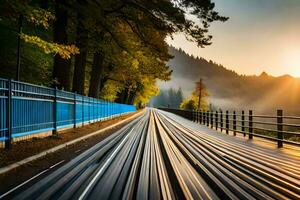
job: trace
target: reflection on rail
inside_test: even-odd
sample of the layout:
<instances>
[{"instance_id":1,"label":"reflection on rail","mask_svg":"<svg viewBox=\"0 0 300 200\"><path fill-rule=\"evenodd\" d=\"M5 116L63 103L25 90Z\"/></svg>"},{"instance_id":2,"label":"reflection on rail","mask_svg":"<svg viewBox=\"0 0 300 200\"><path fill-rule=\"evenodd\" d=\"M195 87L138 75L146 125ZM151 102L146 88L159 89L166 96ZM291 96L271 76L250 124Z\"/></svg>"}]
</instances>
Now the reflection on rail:
<instances>
[{"instance_id":1,"label":"reflection on rail","mask_svg":"<svg viewBox=\"0 0 300 200\"><path fill-rule=\"evenodd\" d=\"M16 199L128 199L300 199L300 159L296 157L290 157L281 152L277 152L250 144L238 139L211 132L203 132L200 125L173 114L163 111L149 108L145 113L118 131L79 156L50 175L14 197Z\"/></svg>"}]
</instances>

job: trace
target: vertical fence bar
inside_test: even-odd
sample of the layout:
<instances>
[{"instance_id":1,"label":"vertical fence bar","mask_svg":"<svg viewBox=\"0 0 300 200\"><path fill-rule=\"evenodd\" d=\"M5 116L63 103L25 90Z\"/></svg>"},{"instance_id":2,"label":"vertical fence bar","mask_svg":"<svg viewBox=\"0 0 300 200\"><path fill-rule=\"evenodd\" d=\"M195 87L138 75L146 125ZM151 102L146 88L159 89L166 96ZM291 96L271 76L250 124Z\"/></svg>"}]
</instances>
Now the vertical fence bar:
<instances>
[{"instance_id":1,"label":"vertical fence bar","mask_svg":"<svg viewBox=\"0 0 300 200\"><path fill-rule=\"evenodd\" d=\"M226 111L226 123L225 121L226 125L226 134L229 134L229 113L230 112Z\"/></svg>"},{"instance_id":2,"label":"vertical fence bar","mask_svg":"<svg viewBox=\"0 0 300 200\"><path fill-rule=\"evenodd\" d=\"M210 121L209 116L209 111L207 111L206 116L206 121L208 128L209 126L209 119Z\"/></svg>"},{"instance_id":3,"label":"vertical fence bar","mask_svg":"<svg viewBox=\"0 0 300 200\"><path fill-rule=\"evenodd\" d=\"M90 97L88 97L88 123L90 124L91 123L90 110L91 104Z\"/></svg>"},{"instance_id":4,"label":"vertical fence bar","mask_svg":"<svg viewBox=\"0 0 300 200\"><path fill-rule=\"evenodd\" d=\"M82 95L81 94L82 98L82 128L84 125L84 119L85 121L84 116L84 96Z\"/></svg>"},{"instance_id":5,"label":"vertical fence bar","mask_svg":"<svg viewBox=\"0 0 300 200\"><path fill-rule=\"evenodd\" d=\"M221 129L221 133L223 130L223 111L221 109L220 114L220 122L221 124L220 123Z\"/></svg>"},{"instance_id":6,"label":"vertical fence bar","mask_svg":"<svg viewBox=\"0 0 300 200\"><path fill-rule=\"evenodd\" d=\"M7 94L6 111L6 124L7 132L6 137L7 137L5 141L5 149L11 149L12 147L12 82L10 78L7 83L8 84L7 89L8 87Z\"/></svg>"},{"instance_id":7,"label":"vertical fence bar","mask_svg":"<svg viewBox=\"0 0 300 200\"><path fill-rule=\"evenodd\" d=\"M76 117L76 91L73 95L73 99L74 97L73 101L74 105L73 110L73 117L74 121L73 128L76 128L76 120L77 122Z\"/></svg>"},{"instance_id":8,"label":"vertical fence bar","mask_svg":"<svg viewBox=\"0 0 300 200\"><path fill-rule=\"evenodd\" d=\"M195 110L190 111L192 112L192 121L195 122Z\"/></svg>"},{"instance_id":9,"label":"vertical fence bar","mask_svg":"<svg viewBox=\"0 0 300 200\"><path fill-rule=\"evenodd\" d=\"M202 124L202 118L203 120L202 115L202 111L200 109L199 114L199 123Z\"/></svg>"},{"instance_id":10,"label":"vertical fence bar","mask_svg":"<svg viewBox=\"0 0 300 200\"><path fill-rule=\"evenodd\" d=\"M53 107L53 129L52 133L53 135L57 135L57 89L58 91L57 87L55 87L54 92Z\"/></svg>"},{"instance_id":11,"label":"vertical fence bar","mask_svg":"<svg viewBox=\"0 0 300 200\"><path fill-rule=\"evenodd\" d=\"M219 124L218 120L219 122L218 117L218 111L216 111L215 114L215 127L217 131L218 129L218 122Z\"/></svg>"},{"instance_id":12,"label":"vertical fence bar","mask_svg":"<svg viewBox=\"0 0 300 200\"><path fill-rule=\"evenodd\" d=\"M282 126L283 120L283 110L277 110L277 134L278 144L278 148L282 148L283 146L283 124Z\"/></svg>"},{"instance_id":13,"label":"vertical fence bar","mask_svg":"<svg viewBox=\"0 0 300 200\"><path fill-rule=\"evenodd\" d=\"M213 126L214 114L212 110L210 113L211 125L212 130L213 128Z\"/></svg>"},{"instance_id":14,"label":"vertical fence bar","mask_svg":"<svg viewBox=\"0 0 300 200\"><path fill-rule=\"evenodd\" d=\"M242 112L241 120L241 124L242 128L241 126L241 131L243 132L244 138L246 136L245 129L245 118L244 109Z\"/></svg>"},{"instance_id":15,"label":"vertical fence bar","mask_svg":"<svg viewBox=\"0 0 300 200\"><path fill-rule=\"evenodd\" d=\"M249 139L253 139L253 114L252 110L249 110Z\"/></svg>"},{"instance_id":16,"label":"vertical fence bar","mask_svg":"<svg viewBox=\"0 0 300 200\"><path fill-rule=\"evenodd\" d=\"M236 111L233 111L233 131L234 129L233 133L235 137L236 135Z\"/></svg>"}]
</instances>

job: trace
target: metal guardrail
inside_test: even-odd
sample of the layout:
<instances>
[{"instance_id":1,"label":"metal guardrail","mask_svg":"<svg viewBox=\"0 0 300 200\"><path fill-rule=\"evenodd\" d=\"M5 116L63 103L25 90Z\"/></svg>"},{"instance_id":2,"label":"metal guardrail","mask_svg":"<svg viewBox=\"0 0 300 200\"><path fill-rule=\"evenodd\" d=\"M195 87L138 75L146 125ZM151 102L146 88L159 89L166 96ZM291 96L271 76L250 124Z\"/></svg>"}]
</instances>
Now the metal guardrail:
<instances>
[{"instance_id":1,"label":"metal guardrail","mask_svg":"<svg viewBox=\"0 0 300 200\"><path fill-rule=\"evenodd\" d=\"M5 141L5 148L11 148L12 139L17 137L49 131L53 131L55 135L59 129L71 126L76 127L76 125L97 121L122 114L135 111L135 107L131 105L120 104L98 99L92 98L77 94L43 86L39 86L27 83L4 79L0 79L0 141Z\"/></svg>"},{"instance_id":2,"label":"metal guardrail","mask_svg":"<svg viewBox=\"0 0 300 200\"><path fill-rule=\"evenodd\" d=\"M243 110L239 114L235 111L231 112L227 111L224 112L220 110L218 111L198 111L184 110L165 108L158 108L181 116L198 123L202 124L217 130L224 131L228 134L232 132L234 136L238 133L243 134L244 138L247 134L249 139L253 139L253 136L267 139L277 141L278 148L283 147L283 143L291 144L296 145L300 145L300 123L290 121L300 121L300 117L296 116L284 116L282 110L277 110L277 116L269 115L254 115L252 110L249 110L247 115Z\"/></svg>"}]
</instances>

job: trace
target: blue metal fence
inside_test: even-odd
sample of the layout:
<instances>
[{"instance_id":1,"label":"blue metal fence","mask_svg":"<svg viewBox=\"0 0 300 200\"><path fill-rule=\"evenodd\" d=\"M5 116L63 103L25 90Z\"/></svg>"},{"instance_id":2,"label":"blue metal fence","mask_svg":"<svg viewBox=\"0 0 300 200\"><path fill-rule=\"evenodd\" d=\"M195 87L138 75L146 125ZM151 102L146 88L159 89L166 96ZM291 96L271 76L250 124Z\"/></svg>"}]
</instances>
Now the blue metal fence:
<instances>
[{"instance_id":1,"label":"blue metal fence","mask_svg":"<svg viewBox=\"0 0 300 200\"><path fill-rule=\"evenodd\" d=\"M73 93L27 83L4 79L0 79L0 141L6 141L6 147L10 147L11 139L18 137L42 132L51 131L55 132L61 128L69 127L71 126L76 127L76 125L106 119L121 114L135 111L135 107L131 105L120 104L84 96Z\"/></svg>"}]
</instances>

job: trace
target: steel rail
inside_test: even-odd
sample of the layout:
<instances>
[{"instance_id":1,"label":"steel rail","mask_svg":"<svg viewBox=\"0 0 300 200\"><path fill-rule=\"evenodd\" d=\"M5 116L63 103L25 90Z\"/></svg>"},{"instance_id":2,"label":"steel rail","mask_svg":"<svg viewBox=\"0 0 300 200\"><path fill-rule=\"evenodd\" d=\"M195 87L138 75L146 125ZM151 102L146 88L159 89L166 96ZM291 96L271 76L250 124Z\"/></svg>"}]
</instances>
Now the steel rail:
<instances>
[{"instance_id":1,"label":"steel rail","mask_svg":"<svg viewBox=\"0 0 300 200\"><path fill-rule=\"evenodd\" d=\"M230 137L225 134L220 134L213 130L173 114L155 109L149 109L144 114L90 149L80 155L48 176L37 182L27 189L18 188L13 199L126 199L266 199L300 199L300 158L288 156L283 152L275 151L267 148L246 142L241 138Z\"/></svg>"}]
</instances>

